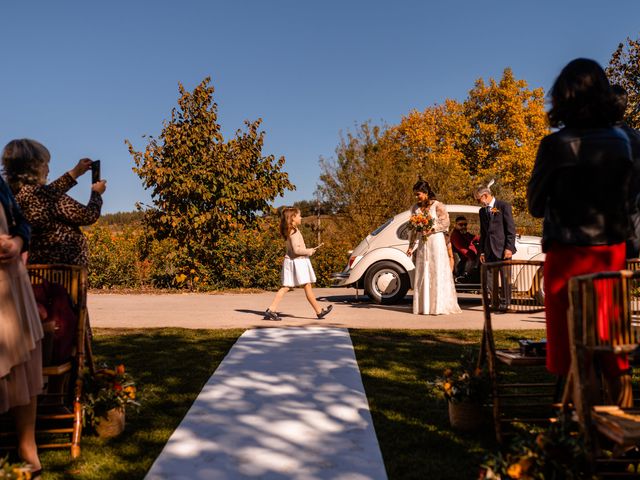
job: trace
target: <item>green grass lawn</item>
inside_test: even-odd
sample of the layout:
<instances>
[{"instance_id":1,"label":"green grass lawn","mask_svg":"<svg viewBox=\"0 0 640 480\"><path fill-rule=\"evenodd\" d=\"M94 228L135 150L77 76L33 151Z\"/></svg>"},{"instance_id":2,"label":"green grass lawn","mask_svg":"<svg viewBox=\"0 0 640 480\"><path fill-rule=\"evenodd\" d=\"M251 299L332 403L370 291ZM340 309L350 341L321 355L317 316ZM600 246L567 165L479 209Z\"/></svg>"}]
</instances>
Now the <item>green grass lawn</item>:
<instances>
[{"instance_id":1,"label":"green grass lawn","mask_svg":"<svg viewBox=\"0 0 640 480\"><path fill-rule=\"evenodd\" d=\"M429 384L447 368L455 365L464 349L478 349L482 331L454 331L432 330L415 331L383 330L350 330L389 480L427 479L475 479L482 459L487 452L496 448L490 411L486 412L485 428L478 433L462 434L452 431L449 426L447 404L438 388ZM497 347L515 347L519 338L541 339L544 335L544 330L527 331L495 331ZM531 379L544 374L539 369L525 370ZM525 380L520 372L519 380Z\"/></svg>"},{"instance_id":2,"label":"green grass lawn","mask_svg":"<svg viewBox=\"0 0 640 480\"><path fill-rule=\"evenodd\" d=\"M390 479L476 479L479 462L487 451L495 448L489 413L485 430L474 434L458 434L449 428L446 404L438 390L428 383L457 361L465 348L479 346L481 331L448 331L350 330L387 471ZM90 434L82 438L82 453L79 460L71 462L67 450L51 450L42 452L42 460L46 471L45 480L62 479L122 479L131 480L142 479L172 433L186 413L204 384L215 370L243 330L146 329L142 330L96 330L94 341L94 352L97 362L124 363L128 371L137 381L142 393L143 404L139 413L127 415L127 428L122 436L111 440L102 440ZM495 332L498 346L514 346L517 338L542 338L544 331Z\"/></svg>"},{"instance_id":3,"label":"green grass lawn","mask_svg":"<svg viewBox=\"0 0 640 480\"><path fill-rule=\"evenodd\" d=\"M108 362L111 366L122 362L136 381L141 392L142 407L138 414L127 414L125 433L115 439L103 440L91 435L82 436L82 452L79 460L71 463L68 450L50 450L42 452L41 459L46 472L44 480L62 479L129 480L142 479L174 430L187 412L204 385L243 330L194 330L174 328L170 329L118 330L94 330L94 354L97 363Z\"/></svg>"}]
</instances>

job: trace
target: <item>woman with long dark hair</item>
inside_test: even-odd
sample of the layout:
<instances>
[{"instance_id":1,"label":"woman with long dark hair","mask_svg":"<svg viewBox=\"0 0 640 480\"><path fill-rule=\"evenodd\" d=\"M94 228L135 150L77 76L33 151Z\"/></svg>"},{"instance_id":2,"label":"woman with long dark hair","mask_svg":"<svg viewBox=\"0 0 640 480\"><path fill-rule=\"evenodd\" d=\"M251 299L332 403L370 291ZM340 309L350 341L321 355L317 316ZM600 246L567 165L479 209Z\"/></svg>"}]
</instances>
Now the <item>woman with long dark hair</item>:
<instances>
[{"instance_id":1,"label":"woman with long dark hair","mask_svg":"<svg viewBox=\"0 0 640 480\"><path fill-rule=\"evenodd\" d=\"M413 227L411 231L409 248L406 255L411 256L415 253L415 270L413 288L413 313L434 315L460 313L447 247L447 241L445 236L448 232L450 222L448 213L445 205L437 200L435 194L427 181L420 180L412 187L414 192L417 202L411 209L411 223Z\"/></svg>"},{"instance_id":2,"label":"woman with long dark hair","mask_svg":"<svg viewBox=\"0 0 640 480\"><path fill-rule=\"evenodd\" d=\"M544 218L542 243L546 256L544 271L547 336L547 369L553 373L564 376L570 369L570 354L567 317L568 301L568 279L577 275L625 268L625 242L630 232L628 208L628 191L632 168L628 138L625 134L613 126L616 119L611 88L605 73L598 63L592 60L579 58L566 65L556 80L550 92L551 106L548 115L551 126L560 129L541 140L527 193L529 211L535 217ZM603 368L609 379L617 379L629 368L626 359L603 358Z\"/></svg>"}]
</instances>

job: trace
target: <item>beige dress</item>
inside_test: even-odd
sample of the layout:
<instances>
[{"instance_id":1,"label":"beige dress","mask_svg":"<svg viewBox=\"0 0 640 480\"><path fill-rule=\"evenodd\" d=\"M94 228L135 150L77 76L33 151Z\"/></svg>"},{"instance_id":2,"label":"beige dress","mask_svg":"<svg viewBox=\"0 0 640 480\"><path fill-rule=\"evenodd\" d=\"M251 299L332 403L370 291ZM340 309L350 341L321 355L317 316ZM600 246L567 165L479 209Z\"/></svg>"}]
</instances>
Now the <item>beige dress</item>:
<instances>
[{"instance_id":1,"label":"beige dress","mask_svg":"<svg viewBox=\"0 0 640 480\"><path fill-rule=\"evenodd\" d=\"M309 256L313 255L314 250L306 247L303 236L300 231L296 229L290 236L287 241L287 253L283 261L283 266L281 272L281 285L287 287L295 287L316 282L316 278Z\"/></svg>"},{"instance_id":2,"label":"beige dress","mask_svg":"<svg viewBox=\"0 0 640 480\"><path fill-rule=\"evenodd\" d=\"M32 397L41 393L43 387L41 342L43 331L27 270L20 258L8 263L0 263L0 414L13 407L29 404ZM0 205L0 233L5 234L8 230L4 209Z\"/></svg>"}]
</instances>

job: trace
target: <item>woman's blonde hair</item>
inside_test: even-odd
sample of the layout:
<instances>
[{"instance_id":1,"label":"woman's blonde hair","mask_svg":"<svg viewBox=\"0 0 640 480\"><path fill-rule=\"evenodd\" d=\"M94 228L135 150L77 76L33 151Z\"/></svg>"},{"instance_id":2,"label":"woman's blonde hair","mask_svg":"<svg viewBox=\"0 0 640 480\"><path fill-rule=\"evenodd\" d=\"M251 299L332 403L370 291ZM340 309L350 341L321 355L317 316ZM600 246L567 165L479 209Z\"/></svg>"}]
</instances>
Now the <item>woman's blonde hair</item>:
<instances>
[{"instance_id":1,"label":"woman's blonde hair","mask_svg":"<svg viewBox=\"0 0 640 480\"><path fill-rule=\"evenodd\" d=\"M46 172L44 167L50 162L50 153L46 147L37 141L29 139L17 139L9 142L5 147L2 153L2 161L4 174L7 182L14 194L16 194L26 185L37 185L46 182Z\"/></svg>"},{"instance_id":2,"label":"woman's blonde hair","mask_svg":"<svg viewBox=\"0 0 640 480\"><path fill-rule=\"evenodd\" d=\"M286 240L290 237L291 233L297 229L293 224L293 218L301 211L295 207L284 207L281 212L280 230L281 236Z\"/></svg>"}]
</instances>

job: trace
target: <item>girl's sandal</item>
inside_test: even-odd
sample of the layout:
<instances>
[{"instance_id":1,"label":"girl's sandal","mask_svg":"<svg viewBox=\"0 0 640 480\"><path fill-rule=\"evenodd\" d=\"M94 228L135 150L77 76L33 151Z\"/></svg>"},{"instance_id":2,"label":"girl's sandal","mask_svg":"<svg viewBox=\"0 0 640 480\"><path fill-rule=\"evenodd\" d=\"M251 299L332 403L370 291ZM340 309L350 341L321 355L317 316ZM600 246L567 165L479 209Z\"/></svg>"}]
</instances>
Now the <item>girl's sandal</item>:
<instances>
[{"instance_id":1,"label":"girl's sandal","mask_svg":"<svg viewBox=\"0 0 640 480\"><path fill-rule=\"evenodd\" d=\"M316 314L318 319L321 319L331 312L331 311L333 307L334 306L330 305L329 306L321 310L321 312Z\"/></svg>"},{"instance_id":2,"label":"girl's sandal","mask_svg":"<svg viewBox=\"0 0 640 480\"><path fill-rule=\"evenodd\" d=\"M41 480L43 472L43 469L41 468L37 470L31 472L31 480Z\"/></svg>"}]
</instances>

